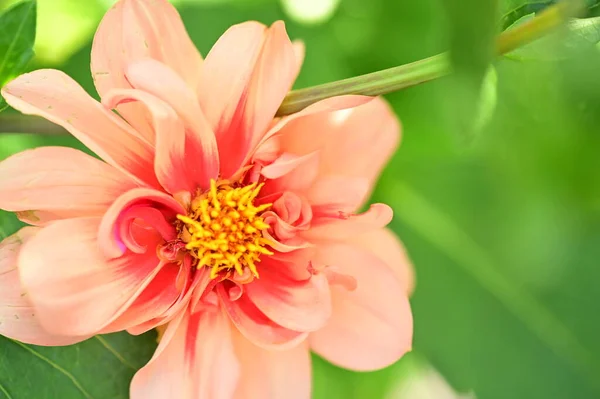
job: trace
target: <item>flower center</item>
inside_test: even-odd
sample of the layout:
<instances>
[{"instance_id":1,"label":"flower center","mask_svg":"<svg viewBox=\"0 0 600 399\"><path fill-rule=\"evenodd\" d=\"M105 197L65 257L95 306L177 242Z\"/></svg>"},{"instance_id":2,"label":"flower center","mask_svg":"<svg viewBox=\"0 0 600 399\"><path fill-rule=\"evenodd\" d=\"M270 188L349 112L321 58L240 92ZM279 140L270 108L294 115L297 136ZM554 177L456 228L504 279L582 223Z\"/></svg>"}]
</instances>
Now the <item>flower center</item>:
<instances>
[{"instance_id":1,"label":"flower center","mask_svg":"<svg viewBox=\"0 0 600 399\"><path fill-rule=\"evenodd\" d=\"M230 273L234 270L241 276L249 275L248 269L254 277L258 277L256 263L260 261L260 254L273 255L265 246L271 243L263 237L262 232L270 226L264 222L260 214L271 206L271 204L255 206L253 202L259 193L264 183L259 184L255 183L246 186L236 187L225 181L218 183L212 180L210 190L198 196L192 202L188 216L180 215L176 216L181 222L179 229L180 239L186 243L185 247L188 251L197 261L197 268L206 267L211 268L210 277L214 279L222 272Z\"/></svg>"}]
</instances>

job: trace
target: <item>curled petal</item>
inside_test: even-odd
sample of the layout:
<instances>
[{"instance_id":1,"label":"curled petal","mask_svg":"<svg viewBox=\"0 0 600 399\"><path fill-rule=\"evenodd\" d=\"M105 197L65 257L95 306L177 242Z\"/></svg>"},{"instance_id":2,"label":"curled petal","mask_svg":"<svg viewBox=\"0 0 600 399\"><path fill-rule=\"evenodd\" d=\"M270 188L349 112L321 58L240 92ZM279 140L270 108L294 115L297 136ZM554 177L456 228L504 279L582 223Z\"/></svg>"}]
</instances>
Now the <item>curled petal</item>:
<instances>
[{"instance_id":1,"label":"curled petal","mask_svg":"<svg viewBox=\"0 0 600 399\"><path fill-rule=\"evenodd\" d=\"M135 239L130 240L132 223L139 219L143 220L146 226L153 228L158 231L164 240L168 241L175 238L175 230L170 223L175 220L177 214L185 214L185 209L170 196L158 191L144 188L137 188L127 192L115 200L102 219L98 235L99 245L106 257L115 258L121 256L127 249L126 241L133 244L132 248L139 252L140 245L134 244Z\"/></svg>"}]
</instances>

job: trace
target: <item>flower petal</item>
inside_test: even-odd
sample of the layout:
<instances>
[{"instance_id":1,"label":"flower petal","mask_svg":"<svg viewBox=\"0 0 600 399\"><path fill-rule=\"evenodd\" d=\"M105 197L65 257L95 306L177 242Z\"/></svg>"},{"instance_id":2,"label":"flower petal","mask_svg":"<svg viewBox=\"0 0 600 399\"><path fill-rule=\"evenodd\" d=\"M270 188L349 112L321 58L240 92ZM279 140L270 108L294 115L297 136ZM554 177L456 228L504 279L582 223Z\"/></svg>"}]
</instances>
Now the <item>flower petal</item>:
<instances>
[{"instance_id":1,"label":"flower petal","mask_svg":"<svg viewBox=\"0 0 600 399\"><path fill-rule=\"evenodd\" d=\"M311 358L307 343L303 342L288 350L266 350L256 346L239 334L234 334L234 341L235 351L241 365L240 380L234 399L309 399L311 395Z\"/></svg>"},{"instance_id":2,"label":"flower petal","mask_svg":"<svg viewBox=\"0 0 600 399\"><path fill-rule=\"evenodd\" d=\"M307 334L303 332L294 331L279 325L272 320L259 310L252 302L248 295L243 295L233 302L230 297L223 284L217 285L217 292L221 300L222 305L234 324L244 336L260 347L268 349L276 348L281 350L293 347L306 338Z\"/></svg>"},{"instance_id":3,"label":"flower petal","mask_svg":"<svg viewBox=\"0 0 600 399\"><path fill-rule=\"evenodd\" d=\"M35 310L21 284L17 264L17 259L22 246L34 236L41 229L32 227L25 227L18 232L0 242L0 334L22 342L35 345L54 346L70 345L90 338L85 336L66 336L50 334L40 325Z\"/></svg>"},{"instance_id":4,"label":"flower petal","mask_svg":"<svg viewBox=\"0 0 600 399\"><path fill-rule=\"evenodd\" d=\"M333 306L333 314L328 324L322 329L310 335L310 345L315 352L337 365L349 369L362 371L379 369L390 365L411 349L413 328L411 311L404 285L399 280L390 267L371 253L351 245L341 244L333 244L320 246L317 258L319 263L334 266L343 273L357 279L357 289L350 291L341 286L332 286Z\"/></svg>"},{"instance_id":5,"label":"flower petal","mask_svg":"<svg viewBox=\"0 0 600 399\"><path fill-rule=\"evenodd\" d=\"M93 41L91 67L97 91L103 97L111 89L125 89L132 88L125 78L125 70L130 63L143 59L151 58L164 63L174 70L186 83L189 87L196 88L199 82L202 66L202 58L187 34L178 12L167 0L123 0L118 2L107 13L100 24ZM153 134L147 122L144 108L137 104L124 104L119 107L119 113L148 138Z\"/></svg>"},{"instance_id":6,"label":"flower petal","mask_svg":"<svg viewBox=\"0 0 600 399\"><path fill-rule=\"evenodd\" d=\"M292 330L310 332L321 328L328 320L331 315L331 298L328 281L325 275L320 273L304 279L295 279L290 268L301 268L306 269L308 265L288 265L266 260L260 263L259 273L261 277L246 286L246 293L255 306L270 319L281 326Z\"/></svg>"},{"instance_id":7,"label":"flower petal","mask_svg":"<svg viewBox=\"0 0 600 399\"><path fill-rule=\"evenodd\" d=\"M66 335L82 335L93 334L101 330L121 314L150 282L159 269L155 251L151 250L144 254L134 254L130 252L116 259L106 260L100 252L97 242L97 235L100 218L80 218L57 221L44 228L25 244L19 257L19 269L22 282L38 312L40 323L50 332ZM156 238L149 234L147 245L151 248L155 247Z\"/></svg>"},{"instance_id":8,"label":"flower petal","mask_svg":"<svg viewBox=\"0 0 600 399\"><path fill-rule=\"evenodd\" d=\"M164 64L154 60L144 60L130 65L127 70L127 77L130 83L136 88L147 92L159 98L170 106L185 123L186 138L185 143L185 152L181 159L189 165L190 180L195 182L197 186L207 189L210 185L210 179L216 179L219 174L219 156L215 136L200 107L196 95L175 72ZM161 144L157 143L157 148Z\"/></svg>"},{"instance_id":9,"label":"flower petal","mask_svg":"<svg viewBox=\"0 0 600 399\"><path fill-rule=\"evenodd\" d=\"M154 162L154 170L159 182L166 191L173 194L182 191L195 192L195 186L192 180L188 178L187 166L185 160L186 153L185 142L185 132L183 124L171 107L156 97L141 90L125 89L109 91L102 102L109 108L117 108L118 104L131 101L138 101L144 105L152 118L156 145L156 154Z\"/></svg>"},{"instance_id":10,"label":"flower petal","mask_svg":"<svg viewBox=\"0 0 600 399\"><path fill-rule=\"evenodd\" d=\"M355 212L365 200L370 191L370 182L365 178L327 175L329 176L320 176L310 187L306 195L313 208L314 215L324 215L341 212L348 213Z\"/></svg>"},{"instance_id":11,"label":"flower petal","mask_svg":"<svg viewBox=\"0 0 600 399\"><path fill-rule=\"evenodd\" d=\"M73 80L62 72L55 70L39 70L21 76L11 82L2 89L3 96L10 105L23 113L41 116L63 127L108 163L152 186L159 187L152 166L155 150L146 142L123 120L94 100Z\"/></svg>"},{"instance_id":12,"label":"flower petal","mask_svg":"<svg viewBox=\"0 0 600 399\"><path fill-rule=\"evenodd\" d=\"M135 181L111 166L78 150L64 147L41 147L16 154L0 162L0 208L8 211L19 212L20 219L32 224L42 224L55 219L85 216L98 216L104 213L113 201L124 192L137 186Z\"/></svg>"},{"instance_id":13,"label":"flower petal","mask_svg":"<svg viewBox=\"0 0 600 399\"><path fill-rule=\"evenodd\" d=\"M136 188L125 193L115 200L102 219L98 234L98 245L105 257L116 258L123 254L129 246L125 243L124 239L127 232L122 224L133 222L137 219L145 220L147 226L154 228L163 238L168 240L174 238L175 230L170 222L174 221L177 214L185 214L185 209L172 197L159 191L145 188ZM142 214L130 214L131 218L124 218L128 211L137 207Z\"/></svg>"},{"instance_id":14,"label":"flower petal","mask_svg":"<svg viewBox=\"0 0 600 399\"><path fill-rule=\"evenodd\" d=\"M352 238L348 240L358 247L366 250L378 257L388 265L396 275L405 288L405 293L410 294L413 292L415 284L415 275L413 266L402 243L396 235L392 231L387 228L371 230L361 235Z\"/></svg>"},{"instance_id":15,"label":"flower petal","mask_svg":"<svg viewBox=\"0 0 600 399\"><path fill-rule=\"evenodd\" d=\"M188 399L208 398L213 399L229 399L233 396L239 376L239 365L235 355L231 338L230 323L221 311L190 314L186 312L169 324L165 333L155 354L148 364L136 373L132 381L130 395L132 399L163 399L167 398Z\"/></svg>"},{"instance_id":16,"label":"flower petal","mask_svg":"<svg viewBox=\"0 0 600 399\"><path fill-rule=\"evenodd\" d=\"M303 65L306 50L303 41L299 40L294 40L292 43L295 56L296 60L296 68L295 77L297 78L300 73L302 65Z\"/></svg>"},{"instance_id":17,"label":"flower petal","mask_svg":"<svg viewBox=\"0 0 600 399\"><path fill-rule=\"evenodd\" d=\"M393 217L393 211L387 204L372 204L367 211L361 214L347 214L339 211L338 215L320 216L322 217L313 216L311 228L305 231L298 233L301 237L310 241L317 242L322 240L327 241L341 241L385 226L390 223Z\"/></svg>"},{"instance_id":18,"label":"flower petal","mask_svg":"<svg viewBox=\"0 0 600 399\"><path fill-rule=\"evenodd\" d=\"M332 112L320 112L298 117L288 124L279 132L281 140L281 151L301 155L320 150L321 156L320 174L324 175L328 174L367 178L371 183L375 180L399 144L400 136L400 127L397 118L387 103L382 98L376 98L364 104L343 110Z\"/></svg>"},{"instance_id":19,"label":"flower petal","mask_svg":"<svg viewBox=\"0 0 600 399\"><path fill-rule=\"evenodd\" d=\"M176 302L180 296L183 287L178 287L177 283L180 266L175 264L168 264L161 267L160 270L139 296L128 306L127 310L104 329L103 333L127 330L140 334L156 327L148 322L158 320L162 318Z\"/></svg>"},{"instance_id":20,"label":"flower petal","mask_svg":"<svg viewBox=\"0 0 600 399\"><path fill-rule=\"evenodd\" d=\"M216 135L221 158L229 161L223 165L221 171L224 177L228 178L239 169L250 150L257 144L271 122L284 97L291 88L297 72L297 62L293 47L287 35L283 22L275 22L268 30L264 25L254 22L249 22L233 26L218 40L207 56L204 65L202 77L198 92L200 103Z\"/></svg>"}]
</instances>

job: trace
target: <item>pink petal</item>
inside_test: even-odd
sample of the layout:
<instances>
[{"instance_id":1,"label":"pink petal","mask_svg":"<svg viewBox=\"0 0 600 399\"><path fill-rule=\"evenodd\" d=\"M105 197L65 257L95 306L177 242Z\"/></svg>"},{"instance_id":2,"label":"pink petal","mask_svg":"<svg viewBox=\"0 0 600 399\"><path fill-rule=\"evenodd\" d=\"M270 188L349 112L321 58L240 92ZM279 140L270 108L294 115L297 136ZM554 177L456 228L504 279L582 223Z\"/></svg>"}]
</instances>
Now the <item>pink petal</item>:
<instances>
[{"instance_id":1,"label":"pink petal","mask_svg":"<svg viewBox=\"0 0 600 399\"><path fill-rule=\"evenodd\" d=\"M22 342L35 345L54 346L70 345L90 338L85 336L65 336L50 334L40 325L34 308L30 303L27 293L21 285L17 264L17 259L23 244L30 240L40 229L32 227L25 227L18 232L0 242L0 334Z\"/></svg>"},{"instance_id":2,"label":"pink petal","mask_svg":"<svg viewBox=\"0 0 600 399\"><path fill-rule=\"evenodd\" d=\"M126 89L131 88L125 77L125 70L129 64L148 57L164 63L174 70L186 83L189 87L196 88L199 82L202 66L202 58L190 39L176 10L167 0L123 0L116 3L103 19L95 35L92 50L92 72L97 90L102 97L111 89ZM147 123L144 108L138 104L124 104L119 107L119 113L147 137L151 137L151 130Z\"/></svg>"},{"instance_id":3,"label":"pink petal","mask_svg":"<svg viewBox=\"0 0 600 399\"><path fill-rule=\"evenodd\" d=\"M116 115L103 107L89 96L76 82L60 71L52 70L40 70L20 76L1 89L3 96L11 106L26 114L38 115L63 127L108 163L152 186L159 186L153 171L152 164L154 156L154 150L149 144L139 137L135 131Z\"/></svg>"},{"instance_id":4,"label":"pink petal","mask_svg":"<svg viewBox=\"0 0 600 399\"><path fill-rule=\"evenodd\" d=\"M319 153L315 152L302 156L286 153L281 154L279 157L270 164L261 169L261 174L268 179L277 179L291 172L295 169L303 166L303 164L310 164L311 162L315 162L313 158L317 158Z\"/></svg>"},{"instance_id":5,"label":"pink petal","mask_svg":"<svg viewBox=\"0 0 600 399\"><path fill-rule=\"evenodd\" d=\"M317 258L319 263L337 267L341 272L355 278L357 282L357 289L351 292L341 286L332 286L333 306L333 314L328 324L322 329L309 335L311 348L317 353L338 366L359 371L373 370L385 367L395 362L411 348L413 327L411 311L404 285L388 265L371 253L351 245L342 244L321 245Z\"/></svg>"},{"instance_id":6,"label":"pink petal","mask_svg":"<svg viewBox=\"0 0 600 399\"><path fill-rule=\"evenodd\" d=\"M189 179L198 186L204 188L209 188L211 179L216 179L219 174L219 156L215 136L200 107L196 95L174 71L158 61L152 60L146 60L130 65L127 70L127 78L134 87L152 94L168 104L184 122L186 130L185 153L181 159L189 165ZM161 144L157 143L157 148Z\"/></svg>"},{"instance_id":7,"label":"pink petal","mask_svg":"<svg viewBox=\"0 0 600 399\"><path fill-rule=\"evenodd\" d=\"M102 333L114 332L126 330L134 330L139 334L147 331L151 328L155 328L156 325L149 325L147 321L157 320L163 317L177 301L183 288L177 286L177 279L180 267L175 264L168 264L163 266L141 293L128 307L126 311L102 331ZM143 325L144 331L139 330Z\"/></svg>"},{"instance_id":8,"label":"pink petal","mask_svg":"<svg viewBox=\"0 0 600 399\"><path fill-rule=\"evenodd\" d=\"M20 213L21 219L31 224L42 224L51 220L82 216L100 216L118 196L137 185L133 180L113 167L78 150L62 147L41 147L16 154L0 162L0 208L6 210Z\"/></svg>"},{"instance_id":9,"label":"pink petal","mask_svg":"<svg viewBox=\"0 0 600 399\"><path fill-rule=\"evenodd\" d=\"M242 295L239 299L232 301L226 290L221 283L217 288L219 297L224 308L233 323L243 335L257 345L264 348L269 349L276 348L281 350L293 347L306 338L307 334L303 332L293 331L278 324L272 320L258 309L252 302L248 295Z\"/></svg>"},{"instance_id":10,"label":"pink petal","mask_svg":"<svg viewBox=\"0 0 600 399\"><path fill-rule=\"evenodd\" d=\"M159 182L166 191L173 194L182 191L194 192L196 187L188 177L187 166L185 162L185 134L184 125L170 106L154 96L143 91L129 89L117 90L109 91L103 101L108 108L115 108L118 104L133 100L144 104L152 118L156 144L156 154L154 162L154 170Z\"/></svg>"},{"instance_id":11,"label":"pink petal","mask_svg":"<svg viewBox=\"0 0 600 399\"><path fill-rule=\"evenodd\" d=\"M387 103L382 98L376 98L366 103L352 108L333 112L320 112L297 118L285 126L279 133L281 137L281 151L300 155L309 153L317 150L321 151L321 157L322 161L320 171L322 175L331 174L365 178L372 182L377 178L383 167L388 162L398 145L400 137L400 127L397 118Z\"/></svg>"},{"instance_id":12,"label":"pink petal","mask_svg":"<svg viewBox=\"0 0 600 399\"><path fill-rule=\"evenodd\" d=\"M40 323L52 333L67 335L84 335L96 333L122 314L150 282L159 269L155 251L151 250L144 254L134 254L130 252L116 259L105 260L98 248L97 237L100 218L80 218L57 221L44 228L23 246L19 259L19 269L22 282L38 312ZM152 240L156 239L149 236L147 245L153 249Z\"/></svg>"},{"instance_id":13,"label":"pink petal","mask_svg":"<svg viewBox=\"0 0 600 399\"><path fill-rule=\"evenodd\" d=\"M311 358L307 343L303 342L293 348L286 350L266 350L255 345L237 333L234 337L235 351L241 365L240 380L234 399L309 399L311 395Z\"/></svg>"},{"instance_id":14,"label":"pink petal","mask_svg":"<svg viewBox=\"0 0 600 399\"><path fill-rule=\"evenodd\" d=\"M292 43L296 61L296 68L295 77L297 78L300 72L302 65L304 61L306 49L304 43L300 40L294 40Z\"/></svg>"},{"instance_id":15,"label":"pink petal","mask_svg":"<svg viewBox=\"0 0 600 399\"><path fill-rule=\"evenodd\" d=\"M137 188L127 192L115 200L102 219L98 234L98 245L105 257L116 258L123 254L128 246L124 241L124 234L123 223L130 223L136 221L129 218L124 219L128 211L136 207L142 213L136 218L144 220L148 226L154 228L163 238L168 240L175 238L175 230L172 224L178 214L186 214L185 209L170 196L159 191L142 188ZM152 217L151 221L148 217Z\"/></svg>"},{"instance_id":16,"label":"pink petal","mask_svg":"<svg viewBox=\"0 0 600 399\"><path fill-rule=\"evenodd\" d=\"M361 178L329 175L319 177L311 186L306 194L308 200L313 207L313 212L318 215L328 214L340 212L350 213L356 211L365 200L370 191L370 182L365 178Z\"/></svg>"},{"instance_id":17,"label":"pink petal","mask_svg":"<svg viewBox=\"0 0 600 399\"><path fill-rule=\"evenodd\" d=\"M382 204L373 204L367 211L361 214L348 214L341 212L337 215L332 215L325 217L313 217L311 228L300 233L301 237L310 241L317 242L321 240L330 241L328 240L341 241L362 234L369 231L379 229L390 223L393 217L393 211L388 205Z\"/></svg>"},{"instance_id":18,"label":"pink petal","mask_svg":"<svg viewBox=\"0 0 600 399\"><path fill-rule=\"evenodd\" d=\"M250 151L265 133L284 97L291 88L297 73L297 62L293 47L287 35L283 22L278 21L267 30L261 23L249 22L232 27L218 40L206 58L201 83L198 90L200 103L216 134L221 158L229 161L222 165L222 173L225 178L229 177L237 171Z\"/></svg>"},{"instance_id":19,"label":"pink petal","mask_svg":"<svg viewBox=\"0 0 600 399\"><path fill-rule=\"evenodd\" d=\"M239 365L235 355L231 337L230 324L226 316L219 311L192 314L184 313L180 317L169 324L166 331L154 356L147 365L137 372L132 381L130 395L132 399L196 399L200 398L221 399L229 399L233 397L239 376Z\"/></svg>"},{"instance_id":20,"label":"pink petal","mask_svg":"<svg viewBox=\"0 0 600 399\"><path fill-rule=\"evenodd\" d=\"M331 315L331 298L328 281L324 274L316 274L304 279L295 279L290 268L301 268L306 269L307 265L296 265L292 266L266 260L260 263L259 271L260 277L246 286L246 293L255 306L271 320L280 325L291 330L309 332L321 328L328 320Z\"/></svg>"},{"instance_id":21,"label":"pink petal","mask_svg":"<svg viewBox=\"0 0 600 399\"><path fill-rule=\"evenodd\" d=\"M373 101L372 97L353 95L346 95L344 96L332 97L315 103L298 112L292 114L281 118L277 121L261 139L257 147L256 151L260 152L263 146L268 146L270 141L274 139L279 139L281 135L285 133L288 125L293 126L297 120L307 121L309 116L314 116L321 115L322 118L336 111L344 110L348 110ZM319 143L323 142L322 137L316 135ZM323 127L315 126L319 129ZM276 146L279 148L279 144Z\"/></svg>"},{"instance_id":22,"label":"pink petal","mask_svg":"<svg viewBox=\"0 0 600 399\"><path fill-rule=\"evenodd\" d=\"M302 193L308 189L314 183L318 176L320 158L318 153L312 153L300 157L290 156L289 161L283 162L279 159L275 163L263 168L262 173L267 173L266 177L270 176L279 177L266 180L265 185L260 193L261 197L284 192L289 190Z\"/></svg>"},{"instance_id":23,"label":"pink petal","mask_svg":"<svg viewBox=\"0 0 600 399\"><path fill-rule=\"evenodd\" d=\"M349 241L358 247L366 250L378 257L390 267L404 287L407 294L412 294L415 284L415 276L414 269L406 251L402 243L398 238L391 230L385 228L371 230L365 233L352 238Z\"/></svg>"}]
</instances>

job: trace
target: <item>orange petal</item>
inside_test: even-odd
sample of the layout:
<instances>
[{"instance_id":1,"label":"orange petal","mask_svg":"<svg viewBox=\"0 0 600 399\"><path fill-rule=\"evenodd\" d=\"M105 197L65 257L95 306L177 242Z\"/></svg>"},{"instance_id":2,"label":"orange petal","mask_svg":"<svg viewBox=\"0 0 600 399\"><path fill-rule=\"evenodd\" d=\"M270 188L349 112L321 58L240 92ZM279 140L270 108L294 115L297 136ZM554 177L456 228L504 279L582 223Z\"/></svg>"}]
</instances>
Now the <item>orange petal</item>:
<instances>
[{"instance_id":1,"label":"orange petal","mask_svg":"<svg viewBox=\"0 0 600 399\"><path fill-rule=\"evenodd\" d=\"M124 254L128 246L125 239L124 235L130 235L129 227L136 219L123 219L127 212L135 208L145 210L146 215L150 216L152 220L145 220L147 226L154 229L165 241L174 238L175 230L171 222L175 220L177 214L185 214L185 209L171 196L156 190L144 188L137 188L129 191L117 198L103 216L98 230L98 246L106 258L117 258ZM137 219L149 219L137 216ZM152 248L153 253L156 248ZM133 250L136 248L128 248Z\"/></svg>"},{"instance_id":2,"label":"orange petal","mask_svg":"<svg viewBox=\"0 0 600 399\"><path fill-rule=\"evenodd\" d=\"M325 324L331 315L331 300L329 286L326 276L320 273L301 280L294 278L289 265L265 260L260 265L260 278L255 280L246 286L246 294L259 310L276 323L291 330L308 332L317 330Z\"/></svg>"},{"instance_id":3,"label":"orange petal","mask_svg":"<svg viewBox=\"0 0 600 399\"><path fill-rule=\"evenodd\" d=\"M307 334L303 332L293 331L278 324L272 320L257 308L255 304L251 301L248 295L243 295L235 301L231 300L228 293L222 284L217 286L217 291L225 310L233 323L244 336L255 344L266 349L276 349L281 350L293 347L306 338Z\"/></svg>"},{"instance_id":4,"label":"orange petal","mask_svg":"<svg viewBox=\"0 0 600 399\"><path fill-rule=\"evenodd\" d=\"M131 384L130 395L131 399L163 399L167 398L188 399L206 398L215 399L232 399L239 376L239 365L235 355L231 338L230 324L226 316L219 311L190 314L183 311L180 316L170 322L153 357L148 364L136 373Z\"/></svg>"},{"instance_id":5,"label":"orange petal","mask_svg":"<svg viewBox=\"0 0 600 399\"><path fill-rule=\"evenodd\" d=\"M116 259L106 260L100 252L97 242L97 235L100 218L80 218L57 221L44 228L25 244L19 257L18 265L22 283L37 311L38 317L43 327L53 333L63 335L82 335L95 334L123 313L151 281L159 270L158 263L154 249L157 242L155 237L148 236L148 247L153 249L144 254L134 254L130 252Z\"/></svg>"},{"instance_id":6,"label":"orange petal","mask_svg":"<svg viewBox=\"0 0 600 399\"><path fill-rule=\"evenodd\" d=\"M111 89L124 89L131 88L125 77L126 68L131 63L142 59L151 58L164 63L171 68L193 89L197 87L200 77L202 65L202 58L187 34L178 12L167 0L123 0L118 2L105 15L97 31L93 41L91 66L96 88L102 97ZM119 112L146 137L151 137L151 130L146 121L145 110L138 104L124 104L119 107Z\"/></svg>"},{"instance_id":7,"label":"orange petal","mask_svg":"<svg viewBox=\"0 0 600 399\"><path fill-rule=\"evenodd\" d=\"M108 163L150 185L159 186L153 171L152 164L154 156L154 151L151 145L142 139L137 134L126 122L94 100L73 80L62 72L55 70L40 70L20 76L1 89L3 96L10 105L23 113L41 116L65 128L85 145Z\"/></svg>"},{"instance_id":8,"label":"orange petal","mask_svg":"<svg viewBox=\"0 0 600 399\"><path fill-rule=\"evenodd\" d=\"M399 239L392 231L387 228L375 229L360 235L350 238L349 242L372 253L386 263L392 270L403 285L407 294L412 294L415 284L415 275L413 266L403 245Z\"/></svg>"},{"instance_id":9,"label":"orange petal","mask_svg":"<svg viewBox=\"0 0 600 399\"><path fill-rule=\"evenodd\" d=\"M114 108L121 103L131 101L138 101L145 106L153 122L153 130L156 137L156 153L154 161L154 171L159 182L166 191L172 194L182 191L194 192L197 186L189 174L186 162L185 133L184 125L172 108L161 100L145 91L132 89L116 89L107 93L103 101L108 108Z\"/></svg>"},{"instance_id":10,"label":"orange petal","mask_svg":"<svg viewBox=\"0 0 600 399\"><path fill-rule=\"evenodd\" d=\"M45 330L39 322L36 310L29 301L28 295L21 284L17 267L17 259L23 244L30 240L40 229L32 227L25 227L18 232L0 242L0 334L22 342L35 345L54 346L70 345L86 339L90 336L65 336L52 334Z\"/></svg>"},{"instance_id":11,"label":"orange petal","mask_svg":"<svg viewBox=\"0 0 600 399\"><path fill-rule=\"evenodd\" d=\"M61 147L43 147L16 154L0 162L0 208L10 211L20 212L20 218L28 223L38 225L57 219L85 216L101 216L115 199L124 192L137 186L133 180L113 167L76 149Z\"/></svg>"},{"instance_id":12,"label":"orange petal","mask_svg":"<svg viewBox=\"0 0 600 399\"><path fill-rule=\"evenodd\" d=\"M216 140L213 132L198 104L198 100L194 91L190 89L180 77L164 64L154 60L147 60L131 64L127 70L127 78L134 87L152 94L170 106L184 123L186 135L185 144L185 153L181 156L188 165L193 165L193 168L189 168L188 175L197 187L208 188L210 183L210 179L216 179L219 174L219 157ZM161 143L156 143L158 148Z\"/></svg>"},{"instance_id":13,"label":"orange petal","mask_svg":"<svg viewBox=\"0 0 600 399\"><path fill-rule=\"evenodd\" d=\"M229 160L227 164L222 165L222 174L226 178L234 174L239 168L249 152L265 133L284 97L291 88L297 73L297 62L293 47L287 35L283 22L278 21L268 29L260 23L249 22L233 26L219 39L206 57L201 83L198 92L200 103L216 135L221 158Z\"/></svg>"},{"instance_id":14,"label":"orange petal","mask_svg":"<svg viewBox=\"0 0 600 399\"><path fill-rule=\"evenodd\" d=\"M405 287L388 265L371 253L351 245L339 244L319 246L318 263L335 266L343 273L356 279L357 285L356 290L350 291L340 286L332 286L333 306L333 314L328 324L322 329L311 334L309 339L311 347L314 351L336 365L353 370L363 371L379 369L390 365L411 349L413 328L412 316Z\"/></svg>"},{"instance_id":15,"label":"orange petal","mask_svg":"<svg viewBox=\"0 0 600 399\"><path fill-rule=\"evenodd\" d=\"M239 334L234 334L234 341L235 351L241 365L240 380L234 399L306 399L311 397L311 358L307 343L303 342L288 350L266 350L256 346Z\"/></svg>"},{"instance_id":16,"label":"orange petal","mask_svg":"<svg viewBox=\"0 0 600 399\"><path fill-rule=\"evenodd\" d=\"M313 217L311 228L309 230L299 233L301 237L314 242L335 240L340 241L363 234L367 232L381 228L390 223L393 217L393 211L387 204L372 204L369 209L361 214L341 214L337 216L333 215L326 217Z\"/></svg>"},{"instance_id":17,"label":"orange petal","mask_svg":"<svg viewBox=\"0 0 600 399\"><path fill-rule=\"evenodd\" d=\"M348 109L331 112L322 112L310 114L296 118L279 131L281 146L282 151L301 155L319 150L321 154L320 174L342 175L346 176L366 178L373 183L398 146L400 138L400 127L397 118L387 103L382 98L376 98L371 101Z\"/></svg>"}]
</instances>

